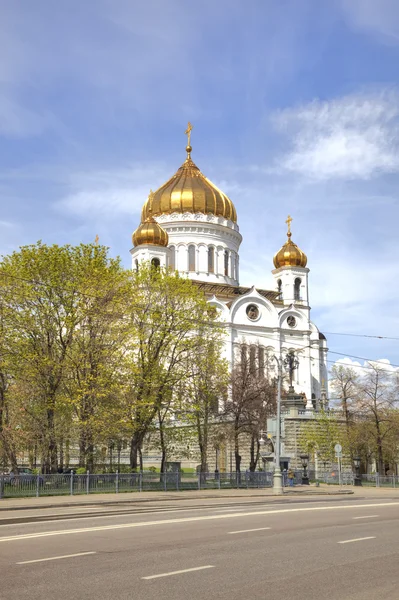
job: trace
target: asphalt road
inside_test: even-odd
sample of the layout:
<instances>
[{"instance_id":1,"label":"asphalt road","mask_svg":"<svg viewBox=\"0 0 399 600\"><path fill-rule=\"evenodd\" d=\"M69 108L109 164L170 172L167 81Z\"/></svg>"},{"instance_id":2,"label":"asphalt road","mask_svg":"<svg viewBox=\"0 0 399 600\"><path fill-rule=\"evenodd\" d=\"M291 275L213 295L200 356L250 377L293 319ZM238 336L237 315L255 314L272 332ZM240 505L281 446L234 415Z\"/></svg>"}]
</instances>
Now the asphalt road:
<instances>
[{"instance_id":1,"label":"asphalt road","mask_svg":"<svg viewBox=\"0 0 399 600\"><path fill-rule=\"evenodd\" d=\"M399 598L399 579L397 573L399 554L399 498L376 497L366 499L352 497L270 502L259 500L210 500L148 505L144 507L80 507L2 514L0 521L0 600L6 600L76 600L96 599L107 600L207 600L288 599L369 600Z\"/></svg>"}]
</instances>

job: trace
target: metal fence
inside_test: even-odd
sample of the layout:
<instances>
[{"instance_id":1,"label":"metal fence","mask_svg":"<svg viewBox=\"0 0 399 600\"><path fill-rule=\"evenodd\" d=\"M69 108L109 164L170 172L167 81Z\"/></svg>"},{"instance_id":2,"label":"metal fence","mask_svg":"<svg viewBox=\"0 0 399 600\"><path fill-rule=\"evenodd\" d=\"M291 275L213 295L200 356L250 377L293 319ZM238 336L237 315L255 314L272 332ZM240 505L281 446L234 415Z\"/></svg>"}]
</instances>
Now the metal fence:
<instances>
[{"instance_id":1,"label":"metal fence","mask_svg":"<svg viewBox=\"0 0 399 600\"><path fill-rule=\"evenodd\" d=\"M363 486L378 487L387 487L394 488L399 487L399 476L381 476L377 473L375 474L363 474L361 477Z\"/></svg>"},{"instance_id":2,"label":"metal fence","mask_svg":"<svg viewBox=\"0 0 399 600\"><path fill-rule=\"evenodd\" d=\"M0 498L9 498L34 496L73 495L86 494L154 491L174 491L210 489L243 489L271 487L273 482L273 474L268 472L216 473L187 474L175 472L162 473L142 472L141 473L83 474L58 474L38 475L24 474L8 476L0 476Z\"/></svg>"}]
</instances>

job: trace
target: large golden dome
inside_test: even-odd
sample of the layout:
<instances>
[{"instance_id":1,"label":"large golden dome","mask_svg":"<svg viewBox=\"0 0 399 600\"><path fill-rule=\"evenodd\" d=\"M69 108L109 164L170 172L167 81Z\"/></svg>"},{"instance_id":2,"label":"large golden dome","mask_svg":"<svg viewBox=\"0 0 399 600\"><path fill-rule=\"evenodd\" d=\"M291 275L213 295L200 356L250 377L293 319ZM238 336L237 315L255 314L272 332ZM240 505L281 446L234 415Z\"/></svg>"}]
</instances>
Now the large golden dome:
<instances>
[{"instance_id":1,"label":"large golden dome","mask_svg":"<svg viewBox=\"0 0 399 600\"><path fill-rule=\"evenodd\" d=\"M273 260L275 268L278 268L286 266L293 266L306 267L307 261L307 257L305 253L301 250L298 247L291 239L292 234L290 228L292 218L289 216L286 221L288 225L287 240L280 250L275 254Z\"/></svg>"},{"instance_id":2,"label":"large golden dome","mask_svg":"<svg viewBox=\"0 0 399 600\"><path fill-rule=\"evenodd\" d=\"M195 213L212 214L216 216L221 216L234 222L238 221L235 208L231 200L209 180L203 174L191 159L190 137L187 149L187 157L185 161L172 178L151 194L142 209L142 222L150 213L154 216L176 212L181 213ZM191 132L191 124L186 132Z\"/></svg>"},{"instance_id":3,"label":"large golden dome","mask_svg":"<svg viewBox=\"0 0 399 600\"><path fill-rule=\"evenodd\" d=\"M168 243L168 233L155 221L150 214L139 226L133 234L132 239L134 247L141 245L151 245L167 247Z\"/></svg>"}]
</instances>

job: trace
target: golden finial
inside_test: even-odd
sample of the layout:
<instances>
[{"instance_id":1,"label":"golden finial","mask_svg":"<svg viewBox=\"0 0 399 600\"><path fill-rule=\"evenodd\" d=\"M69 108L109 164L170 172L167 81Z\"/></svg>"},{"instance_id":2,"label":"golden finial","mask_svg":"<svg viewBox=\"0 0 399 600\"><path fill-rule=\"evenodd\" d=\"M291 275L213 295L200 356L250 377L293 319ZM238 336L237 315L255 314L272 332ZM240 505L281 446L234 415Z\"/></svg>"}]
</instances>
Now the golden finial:
<instances>
[{"instance_id":1,"label":"golden finial","mask_svg":"<svg viewBox=\"0 0 399 600\"><path fill-rule=\"evenodd\" d=\"M285 222L287 225L288 229L287 234L288 238L290 238L292 234L291 233L291 223L293 219L292 218L289 214Z\"/></svg>"},{"instance_id":2,"label":"golden finial","mask_svg":"<svg viewBox=\"0 0 399 600\"><path fill-rule=\"evenodd\" d=\"M95 241L94 240L95 245L98 245L99 241L99 236L100 235L96 234Z\"/></svg>"},{"instance_id":3,"label":"golden finial","mask_svg":"<svg viewBox=\"0 0 399 600\"><path fill-rule=\"evenodd\" d=\"M187 153L187 158L190 158L190 154L192 150L191 143L191 132L193 128L192 124L189 122L186 130L185 133L187 136L187 145L186 149Z\"/></svg>"}]
</instances>

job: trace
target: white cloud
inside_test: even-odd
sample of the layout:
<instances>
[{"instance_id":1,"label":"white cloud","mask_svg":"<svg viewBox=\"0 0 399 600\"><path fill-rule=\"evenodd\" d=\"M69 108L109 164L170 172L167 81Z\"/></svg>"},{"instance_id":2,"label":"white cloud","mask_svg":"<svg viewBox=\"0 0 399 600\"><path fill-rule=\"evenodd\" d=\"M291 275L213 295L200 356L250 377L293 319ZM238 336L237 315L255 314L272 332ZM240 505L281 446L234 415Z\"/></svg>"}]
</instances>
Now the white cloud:
<instances>
[{"instance_id":1,"label":"white cloud","mask_svg":"<svg viewBox=\"0 0 399 600\"><path fill-rule=\"evenodd\" d=\"M344 15L349 23L354 29L371 33L377 36L383 42L389 44L395 44L399 43L399 5L397 0L340 0Z\"/></svg>"},{"instance_id":2,"label":"white cloud","mask_svg":"<svg viewBox=\"0 0 399 600\"><path fill-rule=\"evenodd\" d=\"M383 358L378 359L371 361L364 361L362 363L349 357L345 357L336 361L334 366L342 366L346 368L353 368L355 372L362 376L365 372L369 371L371 367L379 368L388 373L393 374L399 372L399 367L392 364L389 359Z\"/></svg>"},{"instance_id":3,"label":"white cloud","mask_svg":"<svg viewBox=\"0 0 399 600\"><path fill-rule=\"evenodd\" d=\"M110 217L138 213L147 198L151 188L155 189L170 177L171 172L167 172L160 166L152 166L132 165L131 168L120 168L108 170L96 170L86 173L77 172L71 175L67 185L72 190L55 204L56 208L82 218L88 217L94 220L100 220Z\"/></svg>"},{"instance_id":4,"label":"white cloud","mask_svg":"<svg viewBox=\"0 0 399 600\"><path fill-rule=\"evenodd\" d=\"M277 112L272 118L277 129L288 136L291 146L287 153L278 159L277 169L296 173L315 180L339 179L361 179L365 180L382 173L399 172L398 139L399 93L394 90L379 93L355 94L329 101L316 100L306 105Z\"/></svg>"}]
</instances>

